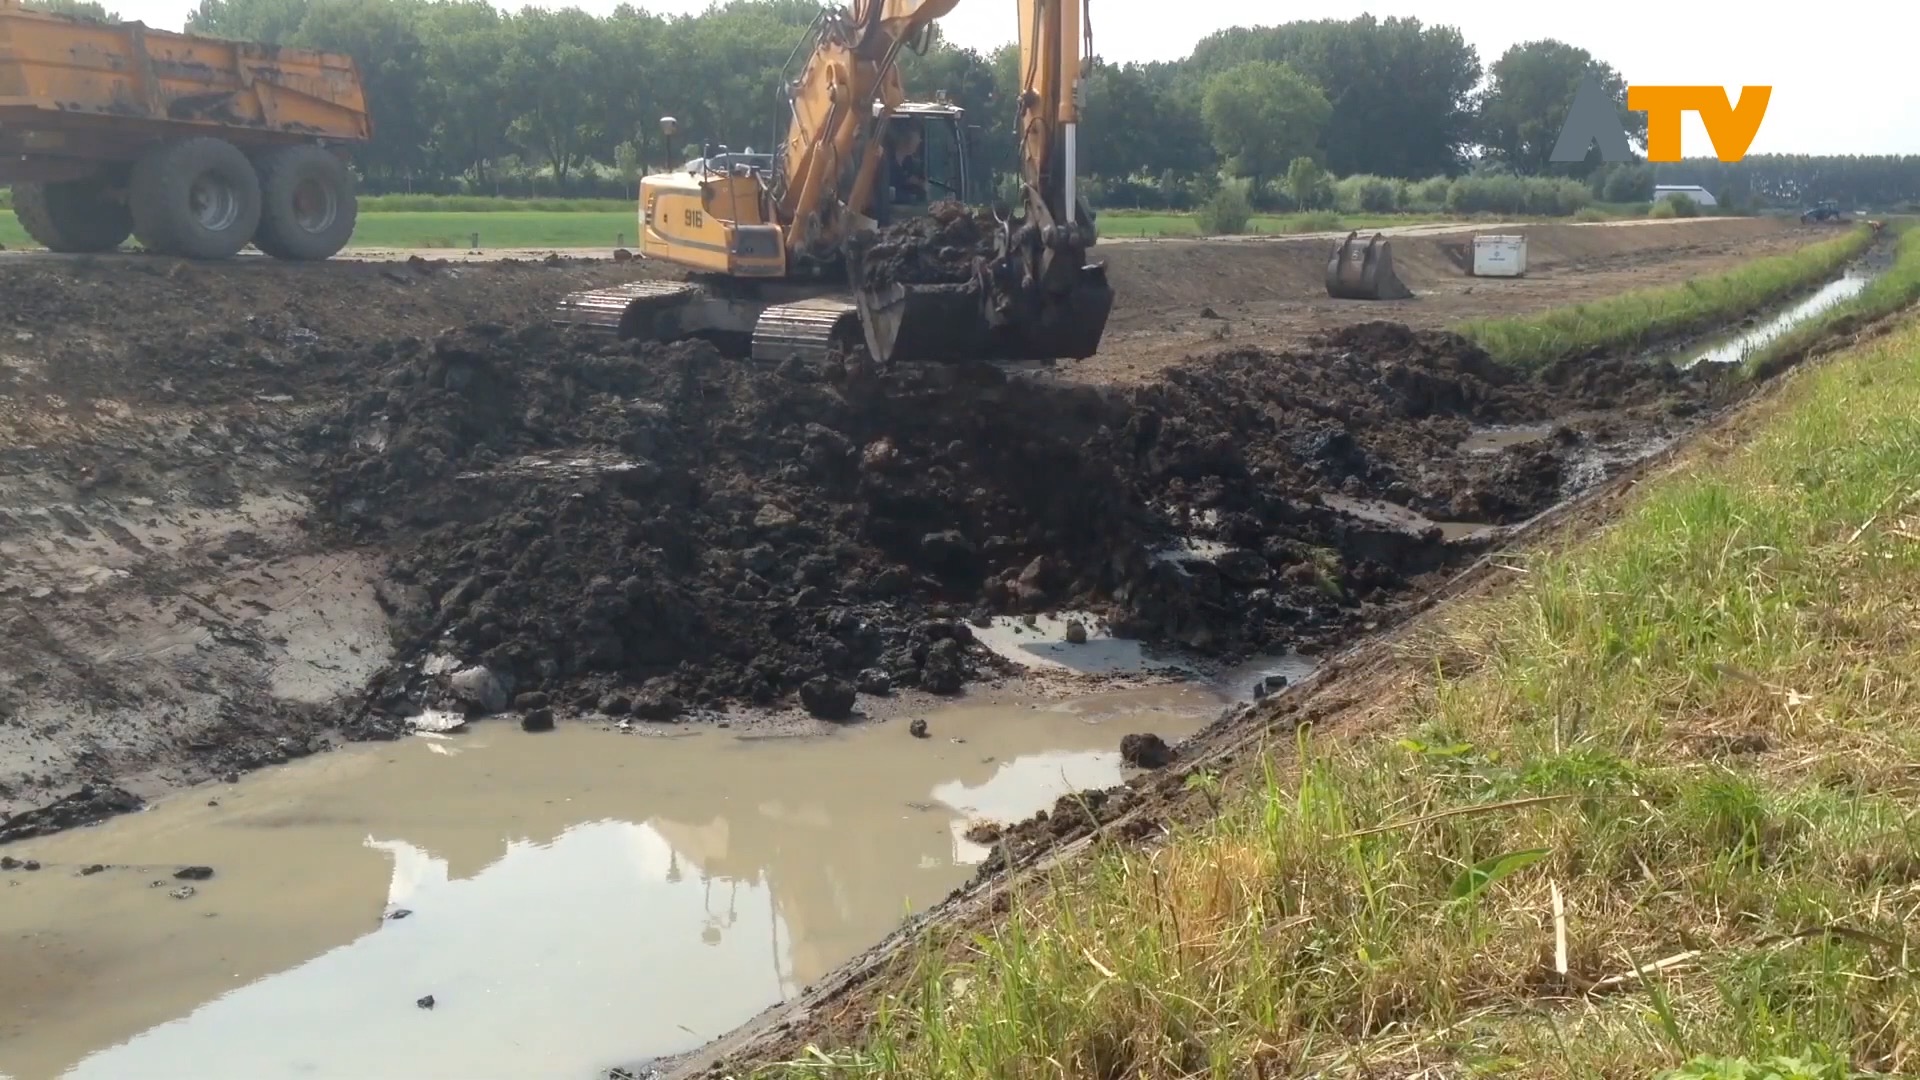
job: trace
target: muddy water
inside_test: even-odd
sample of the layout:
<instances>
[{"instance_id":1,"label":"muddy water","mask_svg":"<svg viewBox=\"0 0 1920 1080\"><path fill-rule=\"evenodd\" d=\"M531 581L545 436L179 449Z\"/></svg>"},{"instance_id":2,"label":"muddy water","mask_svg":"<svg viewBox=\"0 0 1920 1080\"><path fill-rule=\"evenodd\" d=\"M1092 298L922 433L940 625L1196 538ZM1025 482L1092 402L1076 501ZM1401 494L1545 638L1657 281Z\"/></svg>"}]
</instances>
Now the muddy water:
<instances>
[{"instance_id":1,"label":"muddy water","mask_svg":"<svg viewBox=\"0 0 1920 1080\"><path fill-rule=\"evenodd\" d=\"M1871 279L1866 273L1851 272L1825 285L1812 295L1761 324L1736 336L1714 343L1702 350L1692 350L1681 366L1689 367L1701 363L1737 363L1743 361L1749 354L1770 344L1795 326L1830 309L1864 290Z\"/></svg>"},{"instance_id":2,"label":"muddy water","mask_svg":"<svg viewBox=\"0 0 1920 1080\"><path fill-rule=\"evenodd\" d=\"M1405 506L1382 500L1354 498L1342 495L1329 494L1322 496L1322 501L1334 509L1372 523L1389 526L1415 533L1424 533L1427 529L1438 528L1444 541L1450 542L1494 534L1500 527L1483 523L1444 521L1433 521Z\"/></svg>"},{"instance_id":3,"label":"muddy water","mask_svg":"<svg viewBox=\"0 0 1920 1080\"><path fill-rule=\"evenodd\" d=\"M1117 742L1133 730L1182 738L1213 718L1224 699L1215 691L1191 683L1044 703L991 699L927 714L930 738L911 738L905 718L813 738L738 737L721 729L663 738L577 726L533 736L501 721L464 733L347 749L221 786L187 792L144 813L9 850L44 866L0 875L0 1077L244 1077L578 1077L692 1048L823 975L962 882L987 851L963 839L969 820L1023 818L1068 791L1122 780ZM189 864L213 867L212 879L184 882L173 875Z\"/></svg>"},{"instance_id":4,"label":"muddy water","mask_svg":"<svg viewBox=\"0 0 1920 1080\"><path fill-rule=\"evenodd\" d=\"M1549 437L1555 428L1553 424L1516 425L1490 426L1476 429L1458 445L1461 453L1476 454L1495 454L1508 448L1541 441Z\"/></svg>"}]
</instances>

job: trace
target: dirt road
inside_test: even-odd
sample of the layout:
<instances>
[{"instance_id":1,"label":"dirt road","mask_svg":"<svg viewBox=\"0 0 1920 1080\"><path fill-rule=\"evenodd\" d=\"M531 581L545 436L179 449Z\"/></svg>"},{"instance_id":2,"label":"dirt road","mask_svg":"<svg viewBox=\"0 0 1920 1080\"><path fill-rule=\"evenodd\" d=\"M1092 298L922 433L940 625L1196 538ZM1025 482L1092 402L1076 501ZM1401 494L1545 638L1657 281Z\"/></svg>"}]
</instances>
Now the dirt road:
<instances>
[{"instance_id":1,"label":"dirt road","mask_svg":"<svg viewBox=\"0 0 1920 1080\"><path fill-rule=\"evenodd\" d=\"M1113 245L1109 257L1120 299L1105 355L1051 377L1014 383L967 369L930 373L755 371L701 348L584 350L524 326L566 291L648 273L638 264L568 261L191 265L155 258L0 257L0 806L8 814L67 800L0 837L71 823L177 785L307 754L343 737L392 733L454 692L416 666L390 675L363 711L361 688L431 640L489 666L545 707L672 717L741 702L837 699L871 672L945 691L990 663L966 643L968 615L1088 603L1137 632L1217 653L1333 644L1401 609L1422 582L1473 549L1331 507L1324 496L1387 500L1439 520L1516 521L1553 498L1612 443L1667 435L1719 391L1708 381L1627 372L1560 388L1515 386L1452 344L1375 328L1303 348L1307 335L1379 317L1430 327L1472 314L1529 309L1695 275L1831 234L1771 221L1731 219L1666 227L1529 229L1531 277L1477 282L1459 272L1444 236L1408 236L1396 253L1419 298L1400 304L1334 304L1318 294L1323 244L1290 241ZM1485 423L1542 423L1601 401L1638 410L1560 438L1483 454L1468 434ZM1164 379L1147 377L1200 350L1226 354Z\"/></svg>"}]
</instances>

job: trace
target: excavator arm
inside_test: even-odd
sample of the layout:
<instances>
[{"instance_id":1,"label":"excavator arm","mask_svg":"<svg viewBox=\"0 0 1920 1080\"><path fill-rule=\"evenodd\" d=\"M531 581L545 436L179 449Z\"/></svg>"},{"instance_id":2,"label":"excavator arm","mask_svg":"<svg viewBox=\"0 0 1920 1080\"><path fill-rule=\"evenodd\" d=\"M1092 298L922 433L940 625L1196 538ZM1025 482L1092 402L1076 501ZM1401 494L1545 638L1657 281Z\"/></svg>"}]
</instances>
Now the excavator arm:
<instances>
[{"instance_id":1,"label":"excavator arm","mask_svg":"<svg viewBox=\"0 0 1920 1080\"><path fill-rule=\"evenodd\" d=\"M900 51L923 39L935 21L949 13L960 0L856 0L850 7L825 11L816 25L814 46L804 69L792 85L792 113L775 194L777 218L786 223L788 253L801 262L834 260L850 230L864 224L881 158L880 140L876 138L875 102L891 110L904 100L897 64Z\"/></svg>"}]
</instances>

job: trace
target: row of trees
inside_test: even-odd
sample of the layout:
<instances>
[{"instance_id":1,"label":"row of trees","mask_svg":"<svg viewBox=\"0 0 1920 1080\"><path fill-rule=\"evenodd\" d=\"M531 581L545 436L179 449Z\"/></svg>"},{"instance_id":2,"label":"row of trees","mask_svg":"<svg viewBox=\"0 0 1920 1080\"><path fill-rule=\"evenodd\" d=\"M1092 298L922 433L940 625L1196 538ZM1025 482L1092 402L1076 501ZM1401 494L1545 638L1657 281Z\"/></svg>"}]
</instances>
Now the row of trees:
<instances>
[{"instance_id":1,"label":"row of trees","mask_svg":"<svg viewBox=\"0 0 1920 1080\"><path fill-rule=\"evenodd\" d=\"M509 179L539 173L552 191L615 194L635 170L680 161L702 142L768 148L783 122L779 91L820 0L731 0L697 16L661 17L627 5L602 18L574 9L501 11L487 0L201 0L187 27L193 32L346 51L358 59L366 80L378 138L358 159L372 190L497 192ZM1362 16L1222 31L1176 63L1095 64L1090 75L1082 161L1109 205L1189 205L1212 194L1223 174L1247 179L1256 198L1289 199L1285 173L1302 157L1334 176L1418 178L1494 172L1555 176L1587 182L1595 199L1645 191L1647 183L1607 180L1621 173L1597 161L1558 166L1548 159L1577 82L1590 75L1622 101L1625 81L1613 67L1578 47L1551 40L1516 45L1488 66L1455 27ZM1752 158L1731 167L1711 161L1660 167L1660 182L1695 183L1777 201L1825 198L1878 204L1920 198L1920 160ZM943 89L981 127L990 169L1014 168L1012 124L1019 66L1011 45L989 54L940 44L902 62L910 94L925 97ZM112 19L96 0L41 0L46 6ZM662 114L678 117L687 144L667 146L655 123ZM1622 123L1636 140L1644 137L1645 117L1622 109Z\"/></svg>"}]
</instances>

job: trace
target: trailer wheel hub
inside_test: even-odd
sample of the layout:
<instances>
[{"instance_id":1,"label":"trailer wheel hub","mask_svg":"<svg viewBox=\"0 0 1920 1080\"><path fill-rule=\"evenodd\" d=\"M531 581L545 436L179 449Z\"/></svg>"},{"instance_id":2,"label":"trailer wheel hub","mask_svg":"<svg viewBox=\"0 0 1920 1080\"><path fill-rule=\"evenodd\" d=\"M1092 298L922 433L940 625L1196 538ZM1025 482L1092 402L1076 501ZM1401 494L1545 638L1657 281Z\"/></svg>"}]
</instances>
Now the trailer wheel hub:
<instances>
[{"instance_id":1,"label":"trailer wheel hub","mask_svg":"<svg viewBox=\"0 0 1920 1080\"><path fill-rule=\"evenodd\" d=\"M338 197L330 185L317 178L303 179L295 188L292 199L294 221L299 228L307 232L316 233L330 229L336 221L339 211Z\"/></svg>"},{"instance_id":2,"label":"trailer wheel hub","mask_svg":"<svg viewBox=\"0 0 1920 1080\"><path fill-rule=\"evenodd\" d=\"M219 233L231 229L241 215L241 201L232 184L210 169L196 177L189 190L189 202L192 214L201 226L210 232Z\"/></svg>"}]
</instances>

